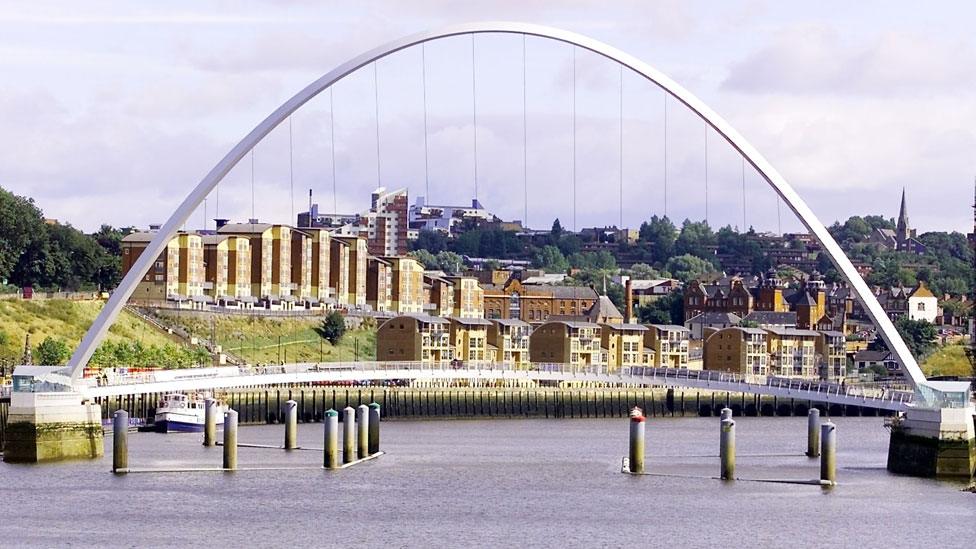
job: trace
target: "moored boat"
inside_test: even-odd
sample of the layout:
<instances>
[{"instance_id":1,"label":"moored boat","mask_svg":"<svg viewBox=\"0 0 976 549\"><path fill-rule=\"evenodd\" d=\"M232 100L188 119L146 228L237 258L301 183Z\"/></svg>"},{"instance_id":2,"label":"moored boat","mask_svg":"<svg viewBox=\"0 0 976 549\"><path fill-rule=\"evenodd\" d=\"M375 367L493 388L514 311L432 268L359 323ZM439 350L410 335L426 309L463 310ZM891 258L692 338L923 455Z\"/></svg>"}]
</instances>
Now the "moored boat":
<instances>
[{"instance_id":1,"label":"moored boat","mask_svg":"<svg viewBox=\"0 0 976 549\"><path fill-rule=\"evenodd\" d=\"M208 395L196 394L170 393L165 396L156 411L154 422L155 430L162 433L171 432L202 432L205 424L205 401ZM218 425L223 424L223 416L228 407L218 400L216 404L216 421Z\"/></svg>"}]
</instances>

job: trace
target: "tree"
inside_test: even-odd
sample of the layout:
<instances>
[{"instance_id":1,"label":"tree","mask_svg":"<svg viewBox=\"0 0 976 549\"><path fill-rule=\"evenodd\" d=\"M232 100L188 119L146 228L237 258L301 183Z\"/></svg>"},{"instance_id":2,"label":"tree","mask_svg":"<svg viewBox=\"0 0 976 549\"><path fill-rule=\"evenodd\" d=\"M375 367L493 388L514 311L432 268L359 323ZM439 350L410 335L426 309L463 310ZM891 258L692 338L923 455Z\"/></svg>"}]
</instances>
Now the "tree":
<instances>
[{"instance_id":1,"label":"tree","mask_svg":"<svg viewBox=\"0 0 976 549\"><path fill-rule=\"evenodd\" d=\"M421 230L418 235L418 237L413 243L412 248L415 250L426 250L433 254L435 254L446 249L448 244L446 235L439 231Z\"/></svg>"},{"instance_id":2,"label":"tree","mask_svg":"<svg viewBox=\"0 0 976 549\"><path fill-rule=\"evenodd\" d=\"M673 291L667 295L657 299L644 306L637 307L635 313L641 323L650 324L668 324L683 325L684 321L683 291Z\"/></svg>"},{"instance_id":3,"label":"tree","mask_svg":"<svg viewBox=\"0 0 976 549\"><path fill-rule=\"evenodd\" d=\"M562 252L557 247L550 245L546 245L536 255L534 259L535 266L541 268L547 272L556 273L564 273L569 269L569 264Z\"/></svg>"},{"instance_id":4,"label":"tree","mask_svg":"<svg viewBox=\"0 0 976 549\"><path fill-rule=\"evenodd\" d=\"M324 319L321 325L317 330L320 336L326 339L333 345L337 345L346 331L345 321L342 315L337 311L333 311Z\"/></svg>"},{"instance_id":5,"label":"tree","mask_svg":"<svg viewBox=\"0 0 976 549\"><path fill-rule=\"evenodd\" d=\"M436 262L439 269L448 273L459 273L463 264L463 258L458 253L445 250L436 254Z\"/></svg>"},{"instance_id":6,"label":"tree","mask_svg":"<svg viewBox=\"0 0 976 549\"><path fill-rule=\"evenodd\" d=\"M919 361L928 355L934 348L937 336L937 332L934 325L925 320L911 320L907 316L897 319L894 324L902 339L908 347L913 356ZM887 351L889 349L881 337L876 337L869 345L869 349Z\"/></svg>"},{"instance_id":7,"label":"tree","mask_svg":"<svg viewBox=\"0 0 976 549\"><path fill-rule=\"evenodd\" d=\"M439 262L436 256L426 249L418 249L411 252L408 254L425 266L423 268L433 270L439 268Z\"/></svg>"},{"instance_id":8,"label":"tree","mask_svg":"<svg viewBox=\"0 0 976 549\"><path fill-rule=\"evenodd\" d=\"M48 336L37 346L34 352L34 360L40 365L48 365L53 366L63 364L70 356L70 350L67 344L62 340Z\"/></svg>"},{"instance_id":9,"label":"tree","mask_svg":"<svg viewBox=\"0 0 976 549\"><path fill-rule=\"evenodd\" d=\"M680 255L687 254L694 255L701 258L708 258L714 255L711 250L710 247L716 244L716 237L706 222L693 222L687 219L682 224L681 232L675 242L675 253Z\"/></svg>"},{"instance_id":10,"label":"tree","mask_svg":"<svg viewBox=\"0 0 976 549\"><path fill-rule=\"evenodd\" d=\"M557 217L552 224L551 235L557 243L560 238L561 238L563 231L560 221Z\"/></svg>"},{"instance_id":11,"label":"tree","mask_svg":"<svg viewBox=\"0 0 976 549\"><path fill-rule=\"evenodd\" d=\"M694 280L703 278L707 275L714 273L715 269L711 262L690 254L686 254L673 257L668 260L665 267L671 274L675 278L686 283Z\"/></svg>"},{"instance_id":12,"label":"tree","mask_svg":"<svg viewBox=\"0 0 976 549\"><path fill-rule=\"evenodd\" d=\"M667 216L659 217L655 215L651 218L649 222L642 223L639 232L639 241L643 243L648 243L652 245L651 253L654 263L663 263L672 255L677 235L677 231L674 225Z\"/></svg>"},{"instance_id":13,"label":"tree","mask_svg":"<svg viewBox=\"0 0 976 549\"><path fill-rule=\"evenodd\" d=\"M5 190L0 187L0 281L11 278L15 268L19 263L28 249L44 232L44 228L41 211L35 206L33 200L15 195Z\"/></svg>"},{"instance_id":14,"label":"tree","mask_svg":"<svg viewBox=\"0 0 976 549\"><path fill-rule=\"evenodd\" d=\"M636 280L651 280L661 278L660 273L649 265L645 263L634 263L629 270L629 273L632 278Z\"/></svg>"}]
</instances>

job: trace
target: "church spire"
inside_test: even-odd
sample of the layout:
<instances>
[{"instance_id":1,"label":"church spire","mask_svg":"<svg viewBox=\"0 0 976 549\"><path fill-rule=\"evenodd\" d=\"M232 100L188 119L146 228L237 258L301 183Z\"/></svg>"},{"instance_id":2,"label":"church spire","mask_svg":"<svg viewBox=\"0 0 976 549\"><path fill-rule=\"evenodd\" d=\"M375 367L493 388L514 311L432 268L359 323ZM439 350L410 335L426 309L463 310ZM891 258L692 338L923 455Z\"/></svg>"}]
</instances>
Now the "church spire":
<instances>
[{"instance_id":1,"label":"church spire","mask_svg":"<svg viewBox=\"0 0 976 549\"><path fill-rule=\"evenodd\" d=\"M905 188L903 186L899 216L898 218L896 227L898 239L902 241L908 239L910 231L907 212Z\"/></svg>"}]
</instances>

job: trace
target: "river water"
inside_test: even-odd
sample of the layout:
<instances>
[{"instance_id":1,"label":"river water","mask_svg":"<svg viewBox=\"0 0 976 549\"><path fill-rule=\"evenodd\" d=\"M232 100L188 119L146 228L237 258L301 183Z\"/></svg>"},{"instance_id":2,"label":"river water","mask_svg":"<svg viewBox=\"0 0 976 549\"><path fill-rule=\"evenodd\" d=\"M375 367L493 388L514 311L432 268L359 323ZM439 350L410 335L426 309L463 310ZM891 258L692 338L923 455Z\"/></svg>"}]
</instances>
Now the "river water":
<instances>
[{"instance_id":1,"label":"river water","mask_svg":"<svg viewBox=\"0 0 976 549\"><path fill-rule=\"evenodd\" d=\"M240 448L239 467L310 467L306 469L111 475L111 436L106 436L107 456L102 460L40 465L0 465L0 547L151 547L207 544L214 547L311 546L360 547L555 546L621 546L880 547L972 547L976 532L976 494L961 491L962 484L890 475L884 468L888 434L879 418L838 418L838 486L828 490L813 486L739 481L731 484L704 478L718 474L718 418L664 418L648 421L648 470L670 476L633 476L620 474L621 459L627 452L628 423L626 419L386 421L382 427L382 457L341 471L318 470L321 452ZM818 461L804 457L806 418L737 418L739 478L817 479ZM199 434L129 433L130 468L211 467L221 464L221 448L202 448ZM241 427L240 443L281 444L283 426ZM322 424L299 425L299 443L321 448Z\"/></svg>"}]
</instances>

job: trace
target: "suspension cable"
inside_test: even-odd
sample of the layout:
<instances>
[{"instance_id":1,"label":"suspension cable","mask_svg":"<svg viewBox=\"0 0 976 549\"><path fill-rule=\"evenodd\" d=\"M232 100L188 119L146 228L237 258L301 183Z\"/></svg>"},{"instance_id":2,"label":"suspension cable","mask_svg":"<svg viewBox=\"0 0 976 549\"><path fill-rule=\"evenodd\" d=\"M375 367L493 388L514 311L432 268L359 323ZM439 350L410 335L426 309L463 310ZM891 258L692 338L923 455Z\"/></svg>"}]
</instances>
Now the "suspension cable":
<instances>
[{"instance_id":1,"label":"suspension cable","mask_svg":"<svg viewBox=\"0 0 976 549\"><path fill-rule=\"evenodd\" d=\"M424 129L424 141L425 163L425 195L429 201L429 156L428 135L429 131L428 122L427 89L426 70L426 57L425 52L426 46L426 42L421 44L422 61L423 101Z\"/></svg>"},{"instance_id":2,"label":"suspension cable","mask_svg":"<svg viewBox=\"0 0 976 549\"><path fill-rule=\"evenodd\" d=\"M335 148L334 115L334 104L333 100L334 96L333 90L334 88L330 86L329 90L330 92L329 98L330 106L330 130L332 179L333 195L333 211L334 217L337 217L337 192L336 171Z\"/></svg>"},{"instance_id":3,"label":"suspension cable","mask_svg":"<svg viewBox=\"0 0 976 549\"><path fill-rule=\"evenodd\" d=\"M378 71L377 62L373 61L374 77L374 101L375 111L376 133L376 151L377 183L377 188L382 187L381 170L380 141L380 128L378 94Z\"/></svg>"},{"instance_id":4,"label":"suspension cable","mask_svg":"<svg viewBox=\"0 0 976 549\"><path fill-rule=\"evenodd\" d=\"M251 221L253 224L255 217L255 184L254 153L254 149L252 147L250 157L251 155L251 171L250 175L251 191Z\"/></svg>"},{"instance_id":5,"label":"suspension cable","mask_svg":"<svg viewBox=\"0 0 976 549\"><path fill-rule=\"evenodd\" d=\"M668 134L668 92L662 89L664 93L664 122L663 126L664 136L664 155L663 170L664 180L663 184L664 190L663 194L664 216L668 218Z\"/></svg>"},{"instance_id":6,"label":"suspension cable","mask_svg":"<svg viewBox=\"0 0 976 549\"><path fill-rule=\"evenodd\" d=\"M289 173L290 193L291 207L290 218L295 219L294 183L293 160L293 141L292 120L292 116L288 116L289 143Z\"/></svg>"},{"instance_id":7,"label":"suspension cable","mask_svg":"<svg viewBox=\"0 0 976 549\"><path fill-rule=\"evenodd\" d=\"M473 165L475 199L478 199L478 177L477 124L476 78L475 61L475 36L473 32L471 35L471 56L472 94L473 147L474 160Z\"/></svg>"},{"instance_id":8,"label":"suspension cable","mask_svg":"<svg viewBox=\"0 0 976 549\"><path fill-rule=\"evenodd\" d=\"M745 161L744 157L741 158L742 170L742 214L743 218L742 231L743 233L747 231L746 226L746 189L745 166Z\"/></svg>"},{"instance_id":9,"label":"suspension cable","mask_svg":"<svg viewBox=\"0 0 976 549\"><path fill-rule=\"evenodd\" d=\"M704 125L704 171L705 211L705 219L706 225L708 225L709 219L709 203L708 199L709 187L708 171L709 167L708 160L708 145L709 127L706 122Z\"/></svg>"},{"instance_id":10,"label":"suspension cable","mask_svg":"<svg viewBox=\"0 0 976 549\"><path fill-rule=\"evenodd\" d=\"M527 178L527 105L526 82L526 35L522 33L522 86L523 120L523 198L524 202L523 207L524 209L523 216L526 229L528 225L527 201L528 203Z\"/></svg>"},{"instance_id":11,"label":"suspension cable","mask_svg":"<svg viewBox=\"0 0 976 549\"><path fill-rule=\"evenodd\" d=\"M577 87L576 70L576 46L572 46L572 74L573 78L572 97L572 216L573 232L577 231L576 202L576 190L577 176L576 171L577 167L576 150L577 146L576 139L576 126L577 128L576 115Z\"/></svg>"},{"instance_id":12,"label":"suspension cable","mask_svg":"<svg viewBox=\"0 0 976 549\"><path fill-rule=\"evenodd\" d=\"M623 79L623 65L619 65L619 148L620 146L619 155L619 227L623 229L623 200L624 162L624 121L623 114L624 110Z\"/></svg>"}]
</instances>

